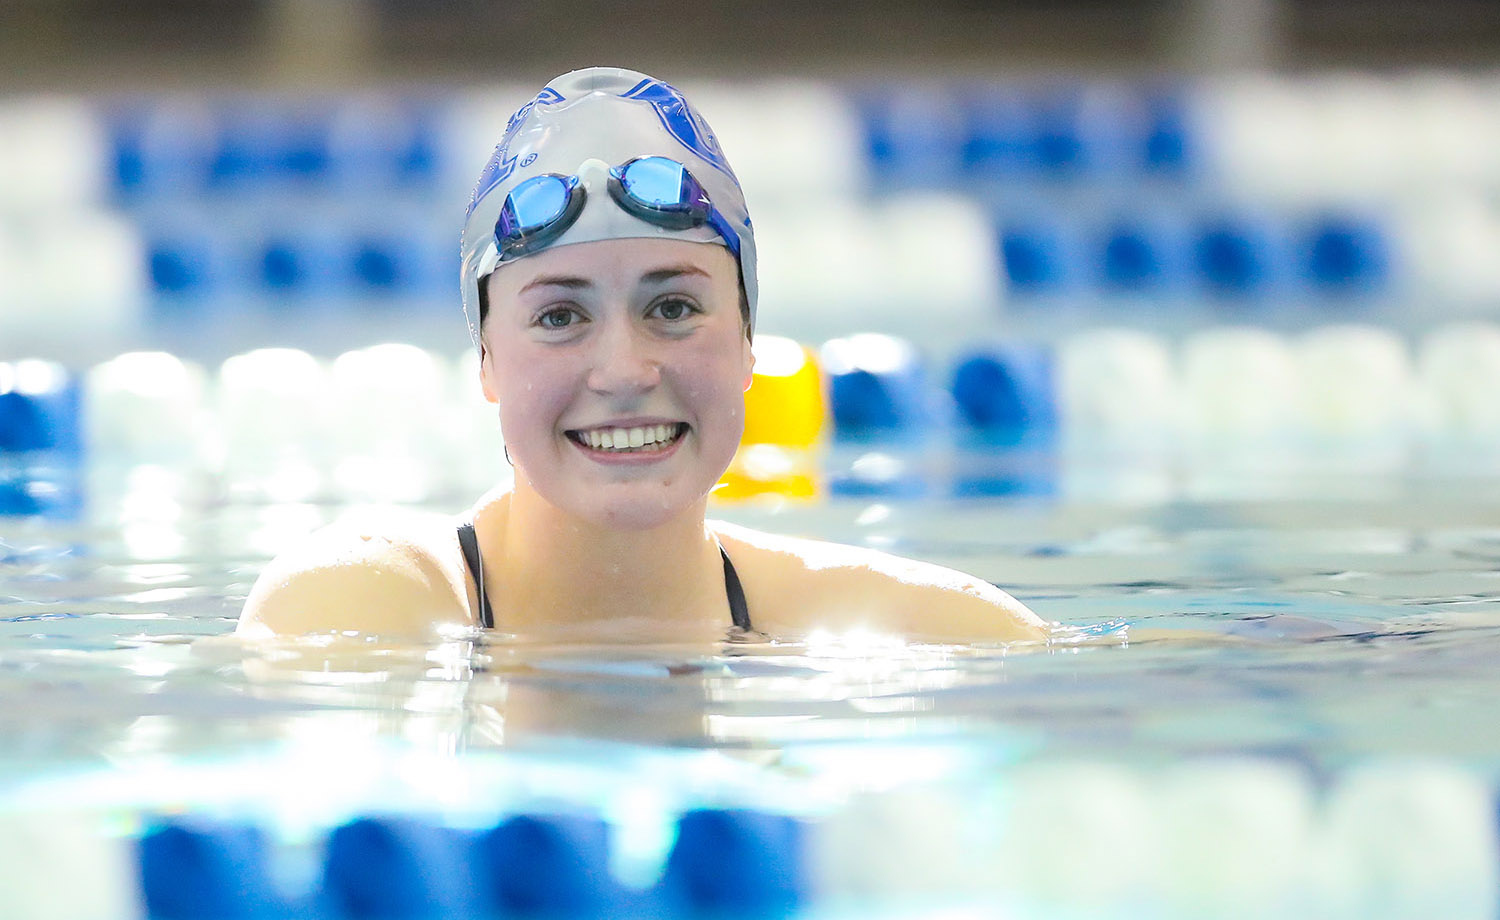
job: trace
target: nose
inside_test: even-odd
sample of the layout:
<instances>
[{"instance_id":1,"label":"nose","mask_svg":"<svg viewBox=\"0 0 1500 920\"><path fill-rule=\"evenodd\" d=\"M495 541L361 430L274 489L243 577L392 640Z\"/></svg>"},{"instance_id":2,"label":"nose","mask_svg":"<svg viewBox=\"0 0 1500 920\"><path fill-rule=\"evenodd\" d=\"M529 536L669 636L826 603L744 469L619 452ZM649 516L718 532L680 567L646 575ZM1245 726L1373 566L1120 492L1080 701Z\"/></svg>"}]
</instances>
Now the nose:
<instances>
[{"instance_id":1,"label":"nose","mask_svg":"<svg viewBox=\"0 0 1500 920\"><path fill-rule=\"evenodd\" d=\"M631 395L647 392L659 384L661 377L660 363L651 343L643 333L628 322L607 322L596 338L592 364L587 382L590 389L601 394L618 395Z\"/></svg>"}]
</instances>

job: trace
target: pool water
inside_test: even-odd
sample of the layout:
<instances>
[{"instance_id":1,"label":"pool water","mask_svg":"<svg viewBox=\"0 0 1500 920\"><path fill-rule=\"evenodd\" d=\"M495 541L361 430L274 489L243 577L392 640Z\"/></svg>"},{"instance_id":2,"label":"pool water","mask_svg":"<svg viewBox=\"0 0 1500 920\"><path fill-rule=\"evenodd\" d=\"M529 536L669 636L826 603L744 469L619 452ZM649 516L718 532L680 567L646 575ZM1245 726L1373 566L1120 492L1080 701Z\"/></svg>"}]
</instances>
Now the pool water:
<instances>
[{"instance_id":1,"label":"pool water","mask_svg":"<svg viewBox=\"0 0 1500 920\"><path fill-rule=\"evenodd\" d=\"M985 648L903 644L878 636L816 636L700 648L545 646L471 633L421 647L345 634L247 648L226 637L271 546L351 509L312 505L233 505L185 510L174 522L128 523L102 509L81 523L9 518L0 547L0 689L0 788L12 809L104 807L133 816L205 810L261 822L305 843L352 815L403 811L474 823L539 804L595 809L623 835L616 870L646 878L661 861L669 816L703 804L764 808L832 821L822 885L869 909L899 905L901 917L940 907L1004 904L1015 916L1120 915L1316 909L1326 916L1397 916L1441 890L1455 897L1450 916L1494 916L1493 789L1499 777L1500 492L1488 478L1339 479L1342 489L1309 476L1252 501L1212 495L1133 503L1050 496L915 501L844 498L779 506L722 505L716 515L752 526L879 547L968 570L1005 587L1058 627L1048 643ZM1343 853L1342 869L1294 867L1266 876L1248 867L1291 839L1317 854ZM1448 805L1477 796L1485 812Z\"/></svg>"}]
</instances>

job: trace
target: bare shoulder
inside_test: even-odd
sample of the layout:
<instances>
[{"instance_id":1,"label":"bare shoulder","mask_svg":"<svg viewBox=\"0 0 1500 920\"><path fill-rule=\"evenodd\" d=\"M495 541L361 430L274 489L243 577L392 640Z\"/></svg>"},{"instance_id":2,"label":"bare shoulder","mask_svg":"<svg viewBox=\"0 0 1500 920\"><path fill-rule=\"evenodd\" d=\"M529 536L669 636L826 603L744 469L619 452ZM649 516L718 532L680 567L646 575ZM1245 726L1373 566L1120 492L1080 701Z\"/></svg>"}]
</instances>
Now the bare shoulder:
<instances>
[{"instance_id":1,"label":"bare shoulder","mask_svg":"<svg viewBox=\"0 0 1500 920\"><path fill-rule=\"evenodd\" d=\"M990 583L949 568L860 547L772 534L720 522L710 523L742 576L753 622L770 631L801 635L819 629L859 629L898 634L907 639L937 641L1006 641L1044 638L1045 623L1023 604Z\"/></svg>"},{"instance_id":2,"label":"bare shoulder","mask_svg":"<svg viewBox=\"0 0 1500 920\"><path fill-rule=\"evenodd\" d=\"M381 635L430 635L442 627L473 625L455 532L450 518L393 511L382 516L342 521L323 528L282 552L264 568L244 604L236 632L243 636L288 635L352 630Z\"/></svg>"}]
</instances>

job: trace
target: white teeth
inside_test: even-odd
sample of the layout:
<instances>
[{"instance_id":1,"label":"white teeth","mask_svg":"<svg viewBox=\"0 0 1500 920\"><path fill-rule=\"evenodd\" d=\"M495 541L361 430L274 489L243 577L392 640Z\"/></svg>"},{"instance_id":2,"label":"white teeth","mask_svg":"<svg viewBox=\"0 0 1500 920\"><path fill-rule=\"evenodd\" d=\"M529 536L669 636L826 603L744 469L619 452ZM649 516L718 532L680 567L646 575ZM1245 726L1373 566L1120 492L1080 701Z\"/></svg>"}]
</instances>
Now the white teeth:
<instances>
[{"instance_id":1,"label":"white teeth","mask_svg":"<svg viewBox=\"0 0 1500 920\"><path fill-rule=\"evenodd\" d=\"M678 431L678 425L666 425L641 426L628 429L624 428L605 428L580 431L581 439L594 449L601 450L655 449L666 445L676 438Z\"/></svg>"}]
</instances>

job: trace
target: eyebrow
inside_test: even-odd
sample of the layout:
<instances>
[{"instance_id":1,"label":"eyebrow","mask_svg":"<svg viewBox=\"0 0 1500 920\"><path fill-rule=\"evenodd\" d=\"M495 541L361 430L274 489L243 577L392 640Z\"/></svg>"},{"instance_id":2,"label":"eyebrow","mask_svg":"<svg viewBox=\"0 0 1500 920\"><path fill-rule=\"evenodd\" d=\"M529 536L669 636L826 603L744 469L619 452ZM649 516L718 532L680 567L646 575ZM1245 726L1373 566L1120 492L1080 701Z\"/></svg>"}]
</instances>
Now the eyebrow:
<instances>
[{"instance_id":1,"label":"eyebrow","mask_svg":"<svg viewBox=\"0 0 1500 920\"><path fill-rule=\"evenodd\" d=\"M659 284L679 277L688 275L709 278L708 273L697 266L686 264L665 267L648 272L640 277L643 282L651 284Z\"/></svg>"},{"instance_id":2,"label":"eyebrow","mask_svg":"<svg viewBox=\"0 0 1500 920\"><path fill-rule=\"evenodd\" d=\"M535 278L522 287L518 293L523 295L534 288L547 287L558 287L574 290L591 289L594 282L584 277L561 275L543 275ZM708 273L699 267L689 264L678 264L655 269L642 275L640 281L646 284L657 285L684 276L710 277Z\"/></svg>"},{"instance_id":3,"label":"eyebrow","mask_svg":"<svg viewBox=\"0 0 1500 920\"><path fill-rule=\"evenodd\" d=\"M561 287L571 289L587 289L593 286L591 281L582 277L553 275L542 275L525 284L518 293L524 294L534 288L543 287Z\"/></svg>"}]
</instances>

